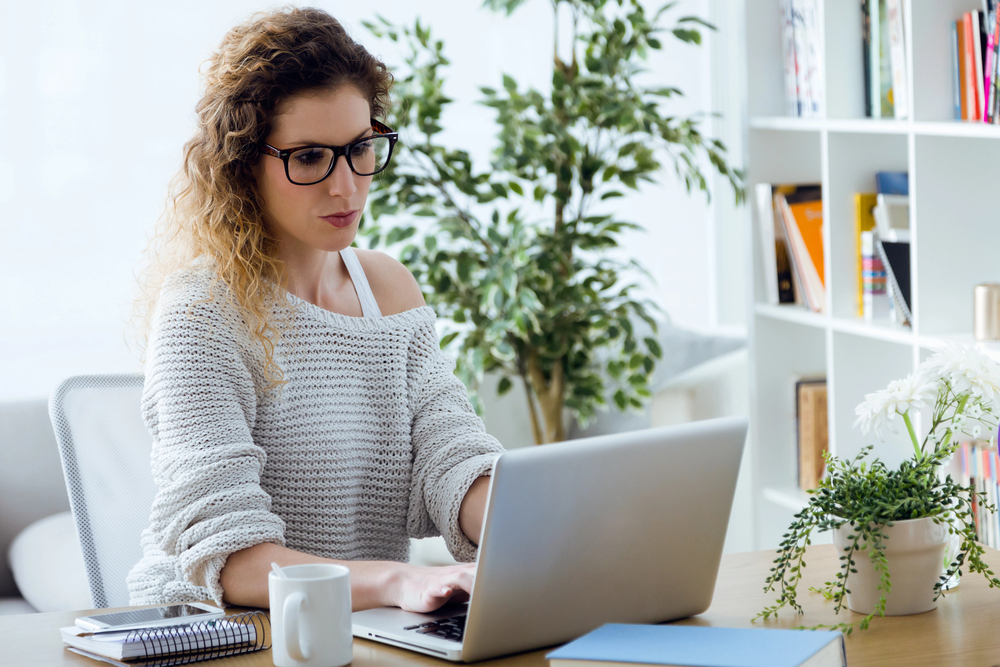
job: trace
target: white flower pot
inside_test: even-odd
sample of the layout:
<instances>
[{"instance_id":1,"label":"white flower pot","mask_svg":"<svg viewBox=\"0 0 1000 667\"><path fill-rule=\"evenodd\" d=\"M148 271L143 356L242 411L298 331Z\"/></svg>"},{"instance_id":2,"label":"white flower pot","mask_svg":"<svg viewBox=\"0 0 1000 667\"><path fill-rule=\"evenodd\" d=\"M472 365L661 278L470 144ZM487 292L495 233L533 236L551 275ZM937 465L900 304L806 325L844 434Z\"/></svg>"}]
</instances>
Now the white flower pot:
<instances>
[{"instance_id":1,"label":"white flower pot","mask_svg":"<svg viewBox=\"0 0 1000 667\"><path fill-rule=\"evenodd\" d=\"M934 586L944 572L944 553L950 537L946 523L935 524L931 518L894 521L892 526L884 528L883 532L888 538L884 543L892 590L886 597L885 616L897 616L922 613L936 608ZM850 572L847 583L847 607L853 611L867 615L874 610L882 594L879 588L879 576L872 564L865 544L861 544L853 559L856 572ZM848 523L834 531L834 543L840 555L844 555L852 540L853 529Z\"/></svg>"}]
</instances>

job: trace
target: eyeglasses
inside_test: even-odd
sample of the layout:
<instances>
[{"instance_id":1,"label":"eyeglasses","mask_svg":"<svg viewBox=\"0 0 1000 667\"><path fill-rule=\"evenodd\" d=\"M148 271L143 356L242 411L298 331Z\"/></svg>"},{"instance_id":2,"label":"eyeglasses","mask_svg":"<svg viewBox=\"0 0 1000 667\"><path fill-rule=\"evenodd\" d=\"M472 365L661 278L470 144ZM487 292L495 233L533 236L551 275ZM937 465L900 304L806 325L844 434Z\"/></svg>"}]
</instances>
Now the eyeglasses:
<instances>
[{"instance_id":1,"label":"eyeglasses","mask_svg":"<svg viewBox=\"0 0 1000 667\"><path fill-rule=\"evenodd\" d=\"M266 144L260 149L263 154L283 159L287 179L294 185L310 185L318 183L327 178L333 170L339 156L344 156L352 172L359 176L371 176L387 168L394 147L398 139L398 134L375 119L371 119L373 134L343 146L307 146L286 150L281 150Z\"/></svg>"}]
</instances>

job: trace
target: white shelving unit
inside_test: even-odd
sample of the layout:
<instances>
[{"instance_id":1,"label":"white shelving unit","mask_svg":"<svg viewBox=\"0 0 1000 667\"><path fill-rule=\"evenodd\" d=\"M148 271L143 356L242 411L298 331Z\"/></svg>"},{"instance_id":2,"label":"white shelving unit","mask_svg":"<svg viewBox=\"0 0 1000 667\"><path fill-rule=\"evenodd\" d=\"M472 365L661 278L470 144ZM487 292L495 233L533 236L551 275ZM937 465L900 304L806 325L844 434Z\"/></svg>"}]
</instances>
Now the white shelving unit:
<instances>
[{"instance_id":1,"label":"white shelving unit","mask_svg":"<svg viewBox=\"0 0 1000 667\"><path fill-rule=\"evenodd\" d=\"M808 495L797 488L794 383L799 377L827 377L830 448L837 456L852 457L867 442L853 426L855 406L869 393L910 372L936 347L947 342L971 343L973 285L1000 279L1000 126L953 121L950 24L966 11L982 8L981 0L903 0L912 119L901 121L864 118L861 2L843 0L820 0L825 57L826 106L824 118L802 119L785 116L779 0L746 0L748 118L746 152L749 191L758 183L823 183L826 307L822 314L795 307L765 305L759 242L754 219L750 247L753 290L748 317L751 357L752 444L757 548L774 548ZM914 321L912 330L886 322L868 323L856 317L857 278L855 260L854 193L874 191L876 171L908 171L910 180L911 278ZM909 444L901 437L877 444L877 455L892 466L909 455ZM1000 359L1000 346L990 345L988 350Z\"/></svg>"}]
</instances>

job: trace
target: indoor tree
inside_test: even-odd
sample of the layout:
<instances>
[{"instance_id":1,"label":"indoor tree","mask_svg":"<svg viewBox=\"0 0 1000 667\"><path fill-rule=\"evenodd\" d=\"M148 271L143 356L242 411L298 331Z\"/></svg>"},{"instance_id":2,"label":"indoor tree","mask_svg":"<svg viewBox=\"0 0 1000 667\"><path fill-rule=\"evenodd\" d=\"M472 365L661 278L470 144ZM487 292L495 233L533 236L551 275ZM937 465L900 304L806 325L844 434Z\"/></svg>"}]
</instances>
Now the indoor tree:
<instances>
[{"instance_id":1,"label":"indoor tree","mask_svg":"<svg viewBox=\"0 0 1000 667\"><path fill-rule=\"evenodd\" d=\"M653 180L666 159L689 189L708 192L705 161L730 181L738 203L744 196L741 172L727 164L724 144L701 133L702 114L676 117L663 108L682 92L675 87L648 87L639 83L649 51L660 49L662 33L695 45L712 25L694 16L679 17L668 30L659 24L674 2L650 16L637 0L550 0L557 20L561 6L572 14L572 37L567 59L560 58L557 31L553 38L552 87L547 92L523 87L506 74L499 88L484 87L482 103L496 110L498 143L490 169L477 172L467 151L448 148L440 141L442 112L451 101L444 94L441 70L448 65L443 46L418 19L413 26L398 26L384 19L366 25L372 32L405 46L405 66L395 69L394 112L387 121L402 137L392 165L373 182L369 215L362 232L372 247L398 245L397 254L424 287L427 303L456 326L440 343L458 347L458 373L474 393L485 372L500 372L499 394L511 390L513 376L523 381L536 443L565 440L565 411L585 423L609 397L617 408L641 407L650 394L647 383L662 352L656 338L639 332L634 324L642 320L656 333L655 305L633 295L636 285L625 280L625 272L640 266L608 257L626 231L642 228L615 215L612 199ZM525 0L486 0L488 8L513 13Z\"/></svg>"}]
</instances>

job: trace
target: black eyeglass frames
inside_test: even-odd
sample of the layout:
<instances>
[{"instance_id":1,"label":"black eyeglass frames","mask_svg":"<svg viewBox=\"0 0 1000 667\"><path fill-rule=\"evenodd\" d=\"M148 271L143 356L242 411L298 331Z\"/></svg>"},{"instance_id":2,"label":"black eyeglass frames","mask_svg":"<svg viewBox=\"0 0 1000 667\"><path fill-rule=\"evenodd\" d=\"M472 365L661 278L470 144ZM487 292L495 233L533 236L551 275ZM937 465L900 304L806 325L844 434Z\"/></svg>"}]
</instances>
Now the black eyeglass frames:
<instances>
[{"instance_id":1,"label":"black eyeglass frames","mask_svg":"<svg viewBox=\"0 0 1000 667\"><path fill-rule=\"evenodd\" d=\"M287 179L294 185L312 185L325 180L333 170L338 157L343 155L353 173L359 176L370 176L378 173L386 168L399 135L376 119L371 119L371 125L374 133L343 146L305 146L287 150L281 150L266 144L260 149L263 154L283 159Z\"/></svg>"}]
</instances>

